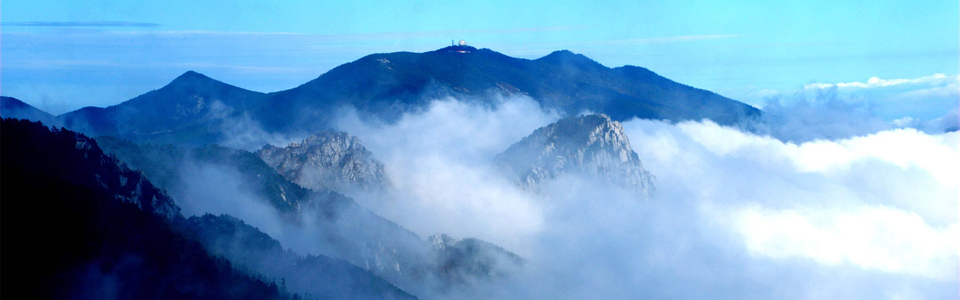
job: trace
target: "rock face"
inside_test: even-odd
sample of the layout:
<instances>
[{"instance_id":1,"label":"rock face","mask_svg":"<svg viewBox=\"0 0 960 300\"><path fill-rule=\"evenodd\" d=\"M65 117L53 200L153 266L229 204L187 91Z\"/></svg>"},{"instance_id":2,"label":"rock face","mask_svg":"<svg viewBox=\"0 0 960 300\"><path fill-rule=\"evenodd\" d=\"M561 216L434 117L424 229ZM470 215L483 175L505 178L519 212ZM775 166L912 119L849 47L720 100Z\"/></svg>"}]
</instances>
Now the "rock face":
<instances>
[{"instance_id":1,"label":"rock face","mask_svg":"<svg viewBox=\"0 0 960 300\"><path fill-rule=\"evenodd\" d=\"M255 153L268 164L274 168L282 175L292 181L304 187L316 190L328 189L342 192L355 189L382 189L389 186L382 163L374 159L369 151L361 144L359 139L344 132L336 132L328 130L314 135L299 143L293 143L283 148L267 145Z\"/></svg>"},{"instance_id":2,"label":"rock face","mask_svg":"<svg viewBox=\"0 0 960 300\"><path fill-rule=\"evenodd\" d=\"M612 120L604 114L596 114L567 118L538 129L533 133L495 157L495 161L512 176L516 176L519 185L536 189L544 183L566 173L578 173L604 179L646 196L653 192L653 176L643 168L638 155L633 151L620 123Z\"/></svg>"}]
</instances>

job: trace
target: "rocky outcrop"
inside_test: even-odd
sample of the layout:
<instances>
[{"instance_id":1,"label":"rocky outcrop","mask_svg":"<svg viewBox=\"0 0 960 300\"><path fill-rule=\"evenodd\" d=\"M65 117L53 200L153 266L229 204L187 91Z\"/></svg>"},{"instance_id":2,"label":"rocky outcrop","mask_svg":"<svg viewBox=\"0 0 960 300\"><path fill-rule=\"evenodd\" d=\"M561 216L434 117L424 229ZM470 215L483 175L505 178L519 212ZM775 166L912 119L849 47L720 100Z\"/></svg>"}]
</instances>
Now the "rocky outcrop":
<instances>
[{"instance_id":1,"label":"rocky outcrop","mask_svg":"<svg viewBox=\"0 0 960 300\"><path fill-rule=\"evenodd\" d=\"M566 118L537 130L495 157L495 161L511 176L515 176L519 185L526 187L536 189L546 182L566 173L577 173L604 179L646 196L653 192L653 176L644 169L638 155L633 151L620 123L612 120L604 113Z\"/></svg>"},{"instance_id":2,"label":"rocky outcrop","mask_svg":"<svg viewBox=\"0 0 960 300\"><path fill-rule=\"evenodd\" d=\"M389 183L384 172L383 164L373 158L371 153L361 144L358 138L343 132L336 132L328 130L311 136L299 143L293 143L283 148L267 145L255 153L286 178L306 188L317 190L329 189L342 192L357 189L382 189L388 187Z\"/></svg>"}]
</instances>

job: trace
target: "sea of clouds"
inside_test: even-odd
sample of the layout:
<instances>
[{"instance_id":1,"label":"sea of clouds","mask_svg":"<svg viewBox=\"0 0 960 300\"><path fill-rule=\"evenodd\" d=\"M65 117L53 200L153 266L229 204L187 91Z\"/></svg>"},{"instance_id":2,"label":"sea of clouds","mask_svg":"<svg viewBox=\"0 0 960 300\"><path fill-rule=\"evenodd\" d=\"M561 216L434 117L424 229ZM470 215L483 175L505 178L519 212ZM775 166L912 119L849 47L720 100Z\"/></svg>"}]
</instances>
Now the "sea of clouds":
<instances>
[{"instance_id":1,"label":"sea of clouds","mask_svg":"<svg viewBox=\"0 0 960 300\"><path fill-rule=\"evenodd\" d=\"M724 298L783 299L941 299L955 296L958 286L958 184L960 180L959 133L929 133L914 128L870 127L876 120L842 123L841 134L808 134L798 141L721 126L707 120L676 123L637 119L623 122L624 128L645 167L655 176L658 194L648 200L593 180L572 175L559 178L539 194L518 187L491 164L491 158L536 129L562 117L559 113L544 109L527 97L506 97L490 105L452 99L437 99L425 110L404 115L396 124L369 123L349 113L339 123L339 129L357 136L383 162L396 190L392 197L357 197L365 206L423 236L443 232L458 238L477 237L497 244L528 259L527 269L509 280L442 296L465 297L582 299L648 297L674 299ZM804 122L770 124L784 131L803 132Z\"/></svg>"}]
</instances>

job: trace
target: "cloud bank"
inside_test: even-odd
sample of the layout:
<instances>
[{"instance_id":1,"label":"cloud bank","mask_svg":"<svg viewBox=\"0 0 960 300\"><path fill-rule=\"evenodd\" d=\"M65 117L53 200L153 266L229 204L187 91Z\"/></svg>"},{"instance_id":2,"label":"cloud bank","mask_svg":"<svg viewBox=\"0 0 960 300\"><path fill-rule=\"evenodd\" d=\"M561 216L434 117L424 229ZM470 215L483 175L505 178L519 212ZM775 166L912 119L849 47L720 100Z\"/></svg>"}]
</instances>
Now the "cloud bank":
<instances>
[{"instance_id":1,"label":"cloud bank","mask_svg":"<svg viewBox=\"0 0 960 300\"><path fill-rule=\"evenodd\" d=\"M658 178L658 196L645 201L587 178L561 177L537 195L514 186L488 163L493 156L536 129L562 116L544 111L528 98L499 99L493 106L447 98L436 100L424 111L405 115L394 125L368 123L349 115L341 120L339 128L357 136L381 160L398 189L394 196L361 198L361 202L382 215L424 236L441 231L458 238L477 237L500 245L527 258L527 267L509 280L481 284L480 288L450 292L437 297L548 298L565 299L646 297L676 299L742 298L747 299L937 299L956 296L959 185L960 179L960 136L957 132L932 134L910 128L876 128L838 138L791 142L704 122L669 123L634 119L623 126L646 168ZM852 123L849 129L861 130L862 123ZM813 106L811 114L824 107Z\"/></svg>"}]
</instances>

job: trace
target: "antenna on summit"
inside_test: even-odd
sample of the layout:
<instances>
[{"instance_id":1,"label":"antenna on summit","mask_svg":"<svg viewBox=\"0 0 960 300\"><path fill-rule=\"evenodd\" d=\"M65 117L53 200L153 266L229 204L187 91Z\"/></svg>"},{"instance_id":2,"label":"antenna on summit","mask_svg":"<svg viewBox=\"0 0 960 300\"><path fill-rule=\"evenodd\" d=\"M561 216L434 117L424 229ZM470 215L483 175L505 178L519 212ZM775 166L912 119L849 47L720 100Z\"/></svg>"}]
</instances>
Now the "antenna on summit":
<instances>
[{"instance_id":1,"label":"antenna on summit","mask_svg":"<svg viewBox=\"0 0 960 300\"><path fill-rule=\"evenodd\" d=\"M470 53L469 48L464 40L461 39L458 43L456 40L451 40L451 48L448 48L447 52L466 53Z\"/></svg>"}]
</instances>

